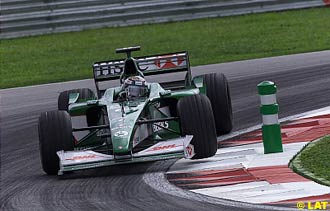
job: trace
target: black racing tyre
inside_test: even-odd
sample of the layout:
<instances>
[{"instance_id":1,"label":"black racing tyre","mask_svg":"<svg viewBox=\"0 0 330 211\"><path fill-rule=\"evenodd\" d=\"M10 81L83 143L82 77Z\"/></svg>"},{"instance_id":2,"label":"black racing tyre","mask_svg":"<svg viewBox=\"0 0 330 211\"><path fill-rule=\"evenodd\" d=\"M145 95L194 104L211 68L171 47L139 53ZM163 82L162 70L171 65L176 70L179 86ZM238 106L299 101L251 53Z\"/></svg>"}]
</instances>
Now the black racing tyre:
<instances>
[{"instance_id":1,"label":"black racing tyre","mask_svg":"<svg viewBox=\"0 0 330 211\"><path fill-rule=\"evenodd\" d=\"M72 133L72 128L71 121L70 117L68 113L64 111L52 111L46 112L40 114L38 127L39 133L39 145L42 167L45 172L50 175L57 175L59 168L59 159L56 153L58 150L70 151L74 149L74 145Z\"/></svg>"},{"instance_id":2,"label":"black racing tyre","mask_svg":"<svg viewBox=\"0 0 330 211\"><path fill-rule=\"evenodd\" d=\"M207 74L203 76L204 78L204 82L206 86L206 94L210 100L212 106L216 127L217 135L227 134L232 131L233 125L233 120L232 107L230 93L229 89L228 82L224 74L220 73L210 73L212 74Z\"/></svg>"},{"instance_id":3,"label":"black racing tyre","mask_svg":"<svg viewBox=\"0 0 330 211\"><path fill-rule=\"evenodd\" d=\"M190 144L194 145L196 155L191 159L198 159L210 157L216 153L217 149L217 138L214 119L211 104L208 98L204 95L195 95L182 98L178 101L177 108L178 114L180 121L182 135L193 135L193 138Z\"/></svg>"},{"instance_id":4,"label":"black racing tyre","mask_svg":"<svg viewBox=\"0 0 330 211\"><path fill-rule=\"evenodd\" d=\"M85 88L81 88L83 89L74 89L61 92L58 98L58 110L63 110L68 111L69 101L69 97L70 93L79 93L79 96L78 101L90 100L97 99L94 93L91 89Z\"/></svg>"}]
</instances>

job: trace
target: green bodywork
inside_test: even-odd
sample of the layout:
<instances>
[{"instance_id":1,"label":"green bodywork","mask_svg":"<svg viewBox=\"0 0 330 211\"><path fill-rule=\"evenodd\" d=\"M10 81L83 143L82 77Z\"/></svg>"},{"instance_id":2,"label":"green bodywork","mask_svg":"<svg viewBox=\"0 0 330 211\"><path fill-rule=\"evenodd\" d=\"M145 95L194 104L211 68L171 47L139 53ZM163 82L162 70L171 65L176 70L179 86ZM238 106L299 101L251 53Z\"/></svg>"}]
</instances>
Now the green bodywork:
<instances>
[{"instance_id":1,"label":"green bodywork","mask_svg":"<svg viewBox=\"0 0 330 211\"><path fill-rule=\"evenodd\" d=\"M120 87L112 88L107 89L101 99L97 100L90 100L83 102L74 103L79 98L76 93L70 95L70 99L69 112L71 116L80 116L85 115L87 110L93 107L102 107L106 108L111 137L112 149L113 154L123 155L131 153L134 147L142 141L139 136L134 136L139 128L138 120L143 119L158 119L171 117L161 111L157 107L161 101L172 100L178 100L183 97L203 93L205 90L203 83L202 77L197 77L193 79L194 85L181 90L175 91L165 90L157 83L149 83L149 97L138 99L131 101L115 102L116 94L120 91ZM180 137L180 126L178 120L171 120L162 122L150 124L145 128L149 133L145 138L153 138L155 142ZM97 135L98 130L90 130L92 131L75 145L77 149L88 146L102 145L103 141Z\"/></svg>"}]
</instances>

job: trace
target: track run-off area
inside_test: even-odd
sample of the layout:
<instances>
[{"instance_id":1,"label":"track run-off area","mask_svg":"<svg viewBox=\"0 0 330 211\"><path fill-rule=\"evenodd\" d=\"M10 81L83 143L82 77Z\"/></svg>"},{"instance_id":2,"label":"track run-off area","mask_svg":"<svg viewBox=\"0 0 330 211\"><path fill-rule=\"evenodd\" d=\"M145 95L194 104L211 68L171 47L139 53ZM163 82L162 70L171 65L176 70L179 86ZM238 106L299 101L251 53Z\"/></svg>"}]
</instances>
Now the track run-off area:
<instances>
[{"instance_id":1,"label":"track run-off area","mask_svg":"<svg viewBox=\"0 0 330 211\"><path fill-rule=\"evenodd\" d=\"M147 180L143 179L146 175L155 171L159 174L166 172L174 160L156 162L130 165L124 165L78 172L62 177L48 176L42 171L39 153L37 123L39 114L44 111L56 110L57 106L57 97L61 91L76 88L94 88L93 79L85 80L0 90L1 180L0 210L200 210L256 210L253 206L241 206L235 207L235 203L212 203L212 200L198 201L192 198L170 194L160 191L149 185ZM192 69L193 75L199 75L212 72L223 72L228 78L232 98L234 117L234 132L243 129L260 124L262 120L258 110L260 104L256 86L260 82L264 80L273 80L279 88L277 96L280 109L280 118L298 114L330 105L330 51L319 52L235 62L194 67ZM150 77L147 81L170 81L175 79L176 74ZM120 82L114 82L110 86L117 86ZM261 207L257 210L269 209L269 207Z\"/></svg>"}]
</instances>

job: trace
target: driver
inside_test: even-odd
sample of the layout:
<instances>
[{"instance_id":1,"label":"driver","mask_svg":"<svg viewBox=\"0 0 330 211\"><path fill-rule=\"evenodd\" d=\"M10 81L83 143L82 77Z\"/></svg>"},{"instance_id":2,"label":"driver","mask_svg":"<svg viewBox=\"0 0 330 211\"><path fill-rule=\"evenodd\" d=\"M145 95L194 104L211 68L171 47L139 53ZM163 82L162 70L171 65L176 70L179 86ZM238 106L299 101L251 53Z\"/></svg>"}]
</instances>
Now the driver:
<instances>
[{"instance_id":1,"label":"driver","mask_svg":"<svg viewBox=\"0 0 330 211\"><path fill-rule=\"evenodd\" d=\"M131 76L126 79L125 80L122 86L122 90L126 92L126 95L128 99L143 97L146 97L148 92L147 84L144 78L140 76Z\"/></svg>"}]
</instances>

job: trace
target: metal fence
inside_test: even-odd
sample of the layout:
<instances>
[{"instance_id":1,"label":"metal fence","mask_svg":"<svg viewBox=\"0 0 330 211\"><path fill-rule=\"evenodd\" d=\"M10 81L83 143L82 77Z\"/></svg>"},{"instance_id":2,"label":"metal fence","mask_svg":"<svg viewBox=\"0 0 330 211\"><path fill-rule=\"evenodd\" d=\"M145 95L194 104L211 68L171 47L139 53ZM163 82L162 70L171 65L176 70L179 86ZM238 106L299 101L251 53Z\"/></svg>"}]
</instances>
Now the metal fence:
<instances>
[{"instance_id":1,"label":"metal fence","mask_svg":"<svg viewBox=\"0 0 330 211\"><path fill-rule=\"evenodd\" d=\"M0 4L1 8L0 24L0 39L2 39L59 32L76 31L95 28L134 25L149 23L153 23L177 21L214 17L237 15L262 12L325 6L330 1L326 0L231 0L24 0L2 0Z\"/></svg>"}]
</instances>

